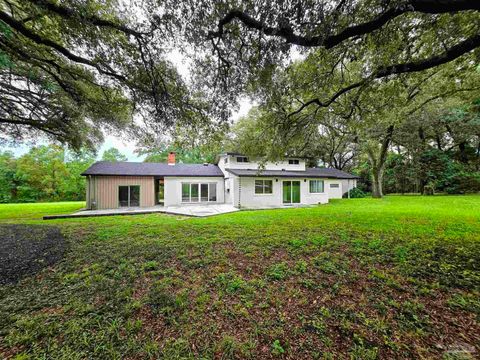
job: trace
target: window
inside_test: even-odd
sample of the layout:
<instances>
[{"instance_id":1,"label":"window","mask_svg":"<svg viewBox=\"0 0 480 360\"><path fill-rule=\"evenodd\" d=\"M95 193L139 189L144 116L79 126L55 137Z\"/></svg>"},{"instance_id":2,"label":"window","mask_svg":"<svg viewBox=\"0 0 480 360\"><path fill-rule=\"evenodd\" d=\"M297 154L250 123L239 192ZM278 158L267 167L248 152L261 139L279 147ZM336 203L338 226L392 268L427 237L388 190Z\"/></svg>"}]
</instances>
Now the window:
<instances>
[{"instance_id":1,"label":"window","mask_svg":"<svg viewBox=\"0 0 480 360\"><path fill-rule=\"evenodd\" d=\"M309 189L310 193L323 193L324 191L324 181L322 180L310 180L309 183Z\"/></svg>"},{"instance_id":2,"label":"window","mask_svg":"<svg viewBox=\"0 0 480 360\"><path fill-rule=\"evenodd\" d=\"M236 158L237 163L245 163L249 162L247 157L243 156L240 156Z\"/></svg>"},{"instance_id":3,"label":"window","mask_svg":"<svg viewBox=\"0 0 480 360\"><path fill-rule=\"evenodd\" d=\"M273 190L273 181L271 180L255 180L255 194L272 194Z\"/></svg>"},{"instance_id":4,"label":"window","mask_svg":"<svg viewBox=\"0 0 480 360\"><path fill-rule=\"evenodd\" d=\"M331 185L330 183L330 188L339 188L339 184L337 183L332 183Z\"/></svg>"},{"instance_id":5,"label":"window","mask_svg":"<svg viewBox=\"0 0 480 360\"><path fill-rule=\"evenodd\" d=\"M227 164L228 162L228 157L225 157L224 159L224 163Z\"/></svg>"},{"instance_id":6,"label":"window","mask_svg":"<svg viewBox=\"0 0 480 360\"><path fill-rule=\"evenodd\" d=\"M131 186L119 186L119 206L122 207L133 207L140 206L140 186L138 185L135 185Z\"/></svg>"},{"instance_id":7,"label":"window","mask_svg":"<svg viewBox=\"0 0 480 360\"><path fill-rule=\"evenodd\" d=\"M217 201L216 190L216 183L182 183L182 202L213 202Z\"/></svg>"},{"instance_id":8,"label":"window","mask_svg":"<svg viewBox=\"0 0 480 360\"><path fill-rule=\"evenodd\" d=\"M297 165L299 164L299 160L297 159L290 159L288 160L290 165Z\"/></svg>"}]
</instances>

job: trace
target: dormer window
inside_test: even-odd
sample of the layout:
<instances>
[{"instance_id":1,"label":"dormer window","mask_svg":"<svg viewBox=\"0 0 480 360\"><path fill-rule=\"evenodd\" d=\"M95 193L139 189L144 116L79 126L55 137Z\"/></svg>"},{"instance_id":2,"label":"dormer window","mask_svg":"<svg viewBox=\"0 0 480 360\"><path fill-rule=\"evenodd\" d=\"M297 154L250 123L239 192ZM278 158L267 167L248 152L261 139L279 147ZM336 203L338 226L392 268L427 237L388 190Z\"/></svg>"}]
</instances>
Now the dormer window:
<instances>
[{"instance_id":1,"label":"dormer window","mask_svg":"<svg viewBox=\"0 0 480 360\"><path fill-rule=\"evenodd\" d=\"M290 159L288 161L290 166L291 165L297 165L299 164L299 160L297 159Z\"/></svg>"},{"instance_id":2,"label":"dormer window","mask_svg":"<svg viewBox=\"0 0 480 360\"><path fill-rule=\"evenodd\" d=\"M227 164L228 162L228 157L225 157L224 159L224 163Z\"/></svg>"},{"instance_id":3,"label":"dormer window","mask_svg":"<svg viewBox=\"0 0 480 360\"><path fill-rule=\"evenodd\" d=\"M248 162L248 157L243 156L240 156L236 157L237 164L238 163L248 163L249 161Z\"/></svg>"}]
</instances>

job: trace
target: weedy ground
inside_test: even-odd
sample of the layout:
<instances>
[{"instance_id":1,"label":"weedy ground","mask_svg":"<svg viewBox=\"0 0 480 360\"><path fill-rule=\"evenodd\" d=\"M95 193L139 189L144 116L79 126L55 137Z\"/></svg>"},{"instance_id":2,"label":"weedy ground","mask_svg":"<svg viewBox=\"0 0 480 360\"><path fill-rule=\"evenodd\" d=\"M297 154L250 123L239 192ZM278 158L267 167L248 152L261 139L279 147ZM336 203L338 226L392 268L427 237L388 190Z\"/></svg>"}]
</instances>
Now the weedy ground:
<instances>
[{"instance_id":1,"label":"weedy ground","mask_svg":"<svg viewBox=\"0 0 480 360\"><path fill-rule=\"evenodd\" d=\"M70 359L103 358L141 359L150 358L182 359L279 358L295 359L460 358L476 358L480 352L480 196L390 196L383 199L338 200L313 208L237 212L214 217L197 219L158 214L42 221L38 217L51 213L70 212L84 204L78 203L0 205L0 223L40 224L59 227L67 240L67 248L63 260L15 284L0 286L0 358L61 358Z\"/></svg>"}]
</instances>

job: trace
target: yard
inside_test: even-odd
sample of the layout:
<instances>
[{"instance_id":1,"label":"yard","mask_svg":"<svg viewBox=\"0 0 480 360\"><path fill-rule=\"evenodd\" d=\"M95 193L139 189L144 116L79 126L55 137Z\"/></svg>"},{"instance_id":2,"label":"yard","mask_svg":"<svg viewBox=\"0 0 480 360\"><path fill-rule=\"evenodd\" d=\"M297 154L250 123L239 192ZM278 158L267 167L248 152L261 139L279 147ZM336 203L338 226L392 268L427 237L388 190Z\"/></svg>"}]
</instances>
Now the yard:
<instances>
[{"instance_id":1,"label":"yard","mask_svg":"<svg viewBox=\"0 0 480 360\"><path fill-rule=\"evenodd\" d=\"M10 223L59 227L66 240L63 258L32 276L27 275L19 282L0 286L0 357L81 359L208 358L372 359L381 358L474 358L480 355L480 196L390 196L383 199L357 199L332 201L327 205L311 208L238 212L209 218L195 219L160 214L42 221L41 215L74 211L83 203L0 205L0 229Z\"/></svg>"}]
</instances>

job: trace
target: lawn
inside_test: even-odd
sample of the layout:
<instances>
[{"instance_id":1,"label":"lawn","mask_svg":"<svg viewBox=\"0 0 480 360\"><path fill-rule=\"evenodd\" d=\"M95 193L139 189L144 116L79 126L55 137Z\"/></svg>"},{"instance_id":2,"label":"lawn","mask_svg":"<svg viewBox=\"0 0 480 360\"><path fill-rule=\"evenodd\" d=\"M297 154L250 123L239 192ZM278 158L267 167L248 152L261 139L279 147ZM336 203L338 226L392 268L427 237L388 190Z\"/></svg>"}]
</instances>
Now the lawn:
<instances>
[{"instance_id":1,"label":"lawn","mask_svg":"<svg viewBox=\"0 0 480 360\"><path fill-rule=\"evenodd\" d=\"M39 203L17 204L0 204L0 222L4 222L21 221L31 219L41 219L45 215L66 214L74 212L79 210L85 206L85 201L80 202L61 202Z\"/></svg>"},{"instance_id":2,"label":"lawn","mask_svg":"<svg viewBox=\"0 0 480 360\"><path fill-rule=\"evenodd\" d=\"M391 196L383 199L334 200L330 204L311 208L259 211L245 211L208 218L196 219L159 214L43 221L37 220L41 215L69 212L83 205L79 203L0 205L0 222L59 227L68 242L63 260L15 284L0 286L0 357L84 359L88 358L165 359L212 358L366 359L387 358L475 358L480 352L480 196Z\"/></svg>"}]
</instances>

